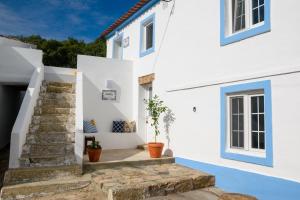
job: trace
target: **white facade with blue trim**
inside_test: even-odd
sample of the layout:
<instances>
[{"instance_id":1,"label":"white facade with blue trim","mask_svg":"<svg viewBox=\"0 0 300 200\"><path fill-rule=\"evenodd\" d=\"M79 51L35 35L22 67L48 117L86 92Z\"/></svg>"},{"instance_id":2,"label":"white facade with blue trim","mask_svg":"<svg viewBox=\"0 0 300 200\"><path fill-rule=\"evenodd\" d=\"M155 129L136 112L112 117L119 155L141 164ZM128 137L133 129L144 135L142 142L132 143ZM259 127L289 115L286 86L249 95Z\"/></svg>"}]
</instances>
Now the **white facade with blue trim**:
<instances>
[{"instance_id":1,"label":"white facade with blue trim","mask_svg":"<svg viewBox=\"0 0 300 200\"><path fill-rule=\"evenodd\" d=\"M127 45L122 45L122 59L133 61L133 118L139 119L142 86L138 86L138 78L155 72L155 79L152 84L153 92L165 100L177 117L170 131L170 146L179 163L215 174L218 186L226 190L254 195L263 200L300 199L300 162L298 158L300 143L300 93L300 29L298 25L300 20L299 1L251 0L190 1L178 0L167 3L156 0L152 0L136 13L107 36L107 58L113 58L115 40L121 35L129 40ZM150 20L154 26L147 31L153 31L149 45L149 51L142 47L146 44L145 23ZM152 140L152 134L147 134L145 142ZM167 144L166 136L162 134L159 138Z\"/></svg>"}]
</instances>

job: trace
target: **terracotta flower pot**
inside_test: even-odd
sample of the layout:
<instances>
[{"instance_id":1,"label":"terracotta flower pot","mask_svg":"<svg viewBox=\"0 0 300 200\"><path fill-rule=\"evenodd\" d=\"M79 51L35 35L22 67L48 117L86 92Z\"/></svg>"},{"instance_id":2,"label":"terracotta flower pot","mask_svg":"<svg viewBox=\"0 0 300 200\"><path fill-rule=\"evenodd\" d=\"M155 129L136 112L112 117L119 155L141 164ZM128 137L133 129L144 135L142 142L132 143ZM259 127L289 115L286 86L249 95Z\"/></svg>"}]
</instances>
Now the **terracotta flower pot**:
<instances>
[{"instance_id":1,"label":"terracotta flower pot","mask_svg":"<svg viewBox=\"0 0 300 200\"><path fill-rule=\"evenodd\" d=\"M101 148L97 149L89 148L87 148L88 155L89 157L89 161L92 162L97 162L99 161L102 150Z\"/></svg>"},{"instance_id":2,"label":"terracotta flower pot","mask_svg":"<svg viewBox=\"0 0 300 200\"><path fill-rule=\"evenodd\" d=\"M151 159L152 158L160 158L162 156L162 152L164 145L163 143L148 143L148 147Z\"/></svg>"}]
</instances>

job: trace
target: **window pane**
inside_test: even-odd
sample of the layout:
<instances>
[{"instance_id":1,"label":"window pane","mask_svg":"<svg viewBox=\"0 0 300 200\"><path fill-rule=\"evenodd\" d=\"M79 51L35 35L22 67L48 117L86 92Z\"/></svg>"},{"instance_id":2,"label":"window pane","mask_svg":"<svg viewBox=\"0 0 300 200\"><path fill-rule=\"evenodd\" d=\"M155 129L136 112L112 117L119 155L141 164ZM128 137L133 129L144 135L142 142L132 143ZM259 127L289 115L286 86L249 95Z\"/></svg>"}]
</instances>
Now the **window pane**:
<instances>
[{"instance_id":1,"label":"window pane","mask_svg":"<svg viewBox=\"0 0 300 200\"><path fill-rule=\"evenodd\" d=\"M259 130L261 131L265 131L265 130L264 123L265 125L264 118L264 114L260 114L259 117Z\"/></svg>"},{"instance_id":2,"label":"window pane","mask_svg":"<svg viewBox=\"0 0 300 200\"><path fill-rule=\"evenodd\" d=\"M235 32L245 28L245 0L233 0L232 3L232 10L233 28L233 32Z\"/></svg>"},{"instance_id":3,"label":"window pane","mask_svg":"<svg viewBox=\"0 0 300 200\"><path fill-rule=\"evenodd\" d=\"M262 131L259 135L259 148L261 149L265 149L265 135Z\"/></svg>"},{"instance_id":4,"label":"window pane","mask_svg":"<svg viewBox=\"0 0 300 200\"><path fill-rule=\"evenodd\" d=\"M262 6L259 8L260 12L260 22L264 21L264 6Z\"/></svg>"},{"instance_id":5,"label":"window pane","mask_svg":"<svg viewBox=\"0 0 300 200\"><path fill-rule=\"evenodd\" d=\"M254 132L252 132L252 148L258 148L258 133Z\"/></svg>"},{"instance_id":6,"label":"window pane","mask_svg":"<svg viewBox=\"0 0 300 200\"><path fill-rule=\"evenodd\" d=\"M231 110L232 108L232 114L237 114L238 112L238 98L233 98L231 99L232 105Z\"/></svg>"},{"instance_id":7,"label":"window pane","mask_svg":"<svg viewBox=\"0 0 300 200\"><path fill-rule=\"evenodd\" d=\"M232 131L232 147L238 147L238 132L236 131Z\"/></svg>"},{"instance_id":8,"label":"window pane","mask_svg":"<svg viewBox=\"0 0 300 200\"><path fill-rule=\"evenodd\" d=\"M258 7L258 0L252 0L252 8L254 8Z\"/></svg>"},{"instance_id":9,"label":"window pane","mask_svg":"<svg viewBox=\"0 0 300 200\"><path fill-rule=\"evenodd\" d=\"M251 113L257 113L258 112L257 107L258 109L257 102L258 104L257 100L257 97L251 97Z\"/></svg>"},{"instance_id":10,"label":"window pane","mask_svg":"<svg viewBox=\"0 0 300 200\"><path fill-rule=\"evenodd\" d=\"M252 11L253 13L252 12L253 16L252 18L253 24L257 24L259 21L258 8L257 8Z\"/></svg>"},{"instance_id":11,"label":"window pane","mask_svg":"<svg viewBox=\"0 0 300 200\"><path fill-rule=\"evenodd\" d=\"M239 147L242 148L244 147L244 132L239 132Z\"/></svg>"},{"instance_id":12,"label":"window pane","mask_svg":"<svg viewBox=\"0 0 300 200\"><path fill-rule=\"evenodd\" d=\"M146 26L146 50L152 48L153 44L153 23L152 23Z\"/></svg>"},{"instance_id":13,"label":"window pane","mask_svg":"<svg viewBox=\"0 0 300 200\"><path fill-rule=\"evenodd\" d=\"M244 110L244 106L243 99L242 97L240 98L239 99L239 114L243 114Z\"/></svg>"},{"instance_id":14,"label":"window pane","mask_svg":"<svg viewBox=\"0 0 300 200\"><path fill-rule=\"evenodd\" d=\"M264 4L264 0L259 0L259 5L263 5Z\"/></svg>"},{"instance_id":15,"label":"window pane","mask_svg":"<svg viewBox=\"0 0 300 200\"><path fill-rule=\"evenodd\" d=\"M238 115L233 115L232 118L232 130L238 130Z\"/></svg>"},{"instance_id":16,"label":"window pane","mask_svg":"<svg viewBox=\"0 0 300 200\"><path fill-rule=\"evenodd\" d=\"M239 115L239 130L244 130L244 116L243 115Z\"/></svg>"},{"instance_id":17,"label":"window pane","mask_svg":"<svg viewBox=\"0 0 300 200\"><path fill-rule=\"evenodd\" d=\"M259 111L260 113L264 113L264 96L260 96L259 99Z\"/></svg>"},{"instance_id":18,"label":"window pane","mask_svg":"<svg viewBox=\"0 0 300 200\"><path fill-rule=\"evenodd\" d=\"M258 131L258 116L259 115L255 114L250 115L252 116L251 122L252 126L251 124L252 130L253 131Z\"/></svg>"}]
</instances>

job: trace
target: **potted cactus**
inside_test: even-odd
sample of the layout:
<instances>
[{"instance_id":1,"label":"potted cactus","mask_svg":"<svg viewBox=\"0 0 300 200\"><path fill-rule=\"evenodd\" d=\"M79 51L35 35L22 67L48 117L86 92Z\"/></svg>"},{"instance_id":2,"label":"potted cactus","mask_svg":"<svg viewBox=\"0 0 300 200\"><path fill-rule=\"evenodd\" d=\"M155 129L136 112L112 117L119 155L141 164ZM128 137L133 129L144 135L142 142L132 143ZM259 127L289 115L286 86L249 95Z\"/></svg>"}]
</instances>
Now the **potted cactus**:
<instances>
[{"instance_id":1,"label":"potted cactus","mask_svg":"<svg viewBox=\"0 0 300 200\"><path fill-rule=\"evenodd\" d=\"M150 117L152 121L151 122L151 127L155 128L154 129L155 137L155 142L152 142L148 143L148 147L151 159L152 158L160 158L162 154L163 146L164 148L164 143L158 142L157 141L157 137L160 133L159 126L159 120L160 116L168 110L168 107L165 106L163 100L162 102L156 94L152 99L148 100L145 100L146 106L146 108L149 112Z\"/></svg>"},{"instance_id":2,"label":"potted cactus","mask_svg":"<svg viewBox=\"0 0 300 200\"><path fill-rule=\"evenodd\" d=\"M89 161L92 162L98 162L100 158L102 150L102 148L100 144L99 145L99 141L92 141L92 144L87 146L87 150L89 158Z\"/></svg>"}]
</instances>

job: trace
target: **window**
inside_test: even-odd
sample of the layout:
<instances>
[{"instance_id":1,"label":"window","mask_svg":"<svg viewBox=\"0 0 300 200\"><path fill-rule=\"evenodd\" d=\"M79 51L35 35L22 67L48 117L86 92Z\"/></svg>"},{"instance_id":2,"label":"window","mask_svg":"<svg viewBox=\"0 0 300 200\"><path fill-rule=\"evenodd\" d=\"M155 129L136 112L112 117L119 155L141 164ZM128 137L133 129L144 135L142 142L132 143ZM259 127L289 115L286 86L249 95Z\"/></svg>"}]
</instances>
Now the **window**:
<instances>
[{"instance_id":1,"label":"window","mask_svg":"<svg viewBox=\"0 0 300 200\"><path fill-rule=\"evenodd\" d=\"M250 91L238 94L234 94L228 95L229 104L227 109L230 116L227 121L228 125L230 128L228 138L230 138L230 148L241 149L239 150L258 152L258 150L265 151L265 131L264 122L265 118L264 113L264 96L263 91Z\"/></svg>"},{"instance_id":2,"label":"window","mask_svg":"<svg viewBox=\"0 0 300 200\"><path fill-rule=\"evenodd\" d=\"M155 44L154 45L155 39L155 23L154 18L155 20L155 14L151 15L147 18L141 22L141 26L140 43L140 57L142 57L154 52L154 48Z\"/></svg>"},{"instance_id":3,"label":"window","mask_svg":"<svg viewBox=\"0 0 300 200\"><path fill-rule=\"evenodd\" d=\"M272 137L272 121L271 88L271 81L261 81L259 82L241 84L223 87L221 89L221 155L223 158L258 164L268 166L273 166Z\"/></svg>"},{"instance_id":4,"label":"window","mask_svg":"<svg viewBox=\"0 0 300 200\"><path fill-rule=\"evenodd\" d=\"M221 45L224 45L244 39L270 30L270 0L221 0Z\"/></svg>"}]
</instances>

